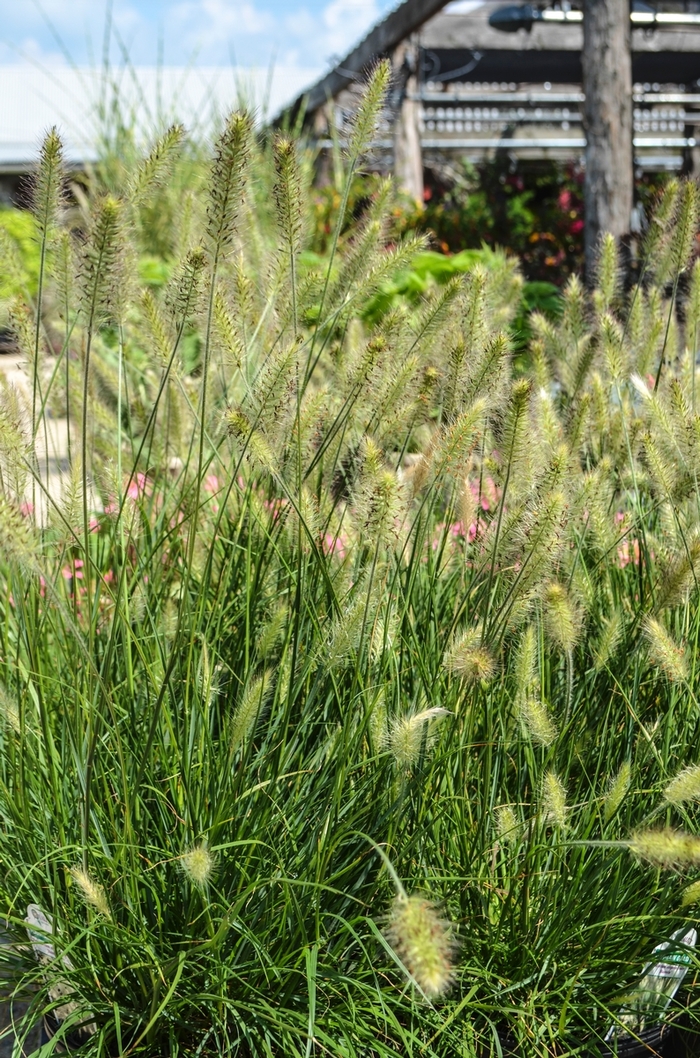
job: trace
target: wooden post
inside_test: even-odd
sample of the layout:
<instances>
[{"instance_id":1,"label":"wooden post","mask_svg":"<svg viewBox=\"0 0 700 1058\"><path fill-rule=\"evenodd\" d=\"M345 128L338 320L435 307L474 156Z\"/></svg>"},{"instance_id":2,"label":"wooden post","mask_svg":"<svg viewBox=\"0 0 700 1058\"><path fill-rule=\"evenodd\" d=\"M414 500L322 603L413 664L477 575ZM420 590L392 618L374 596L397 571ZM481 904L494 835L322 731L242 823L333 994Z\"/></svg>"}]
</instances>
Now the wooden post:
<instances>
[{"instance_id":1,"label":"wooden post","mask_svg":"<svg viewBox=\"0 0 700 1058\"><path fill-rule=\"evenodd\" d=\"M330 102L318 108L313 115L313 133L315 141L326 140L330 137L330 123L332 119L330 112L333 104ZM326 147L320 149L317 157L315 181L316 186L325 187L332 183L332 150Z\"/></svg>"},{"instance_id":2,"label":"wooden post","mask_svg":"<svg viewBox=\"0 0 700 1058\"><path fill-rule=\"evenodd\" d=\"M633 198L633 119L630 8L629 0L584 0L584 25L582 58L584 102L584 128L586 133L585 214L584 240L586 275L589 284L593 279L597 247L601 233L610 232L619 239L627 235L629 231Z\"/></svg>"},{"instance_id":3,"label":"wooden post","mask_svg":"<svg viewBox=\"0 0 700 1058\"><path fill-rule=\"evenodd\" d=\"M409 41L400 44L393 53L394 85L398 106L394 124L394 172L397 186L415 199L417 203L423 203L423 165L420 132L420 102L410 96L416 96L418 91L417 63L418 59L418 50L416 45Z\"/></svg>"}]
</instances>

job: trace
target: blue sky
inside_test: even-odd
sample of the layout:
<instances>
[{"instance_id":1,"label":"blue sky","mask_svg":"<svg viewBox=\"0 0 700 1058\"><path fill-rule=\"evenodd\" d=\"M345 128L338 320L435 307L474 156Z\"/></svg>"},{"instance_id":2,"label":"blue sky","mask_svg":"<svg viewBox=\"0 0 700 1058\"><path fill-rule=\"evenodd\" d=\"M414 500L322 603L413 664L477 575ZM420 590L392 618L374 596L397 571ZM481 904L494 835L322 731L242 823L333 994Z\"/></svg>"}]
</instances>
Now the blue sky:
<instances>
[{"instance_id":1,"label":"blue sky","mask_svg":"<svg viewBox=\"0 0 700 1058\"><path fill-rule=\"evenodd\" d=\"M114 27L128 49L133 64L150 65L157 62L159 39L163 41L164 62L178 66L194 59L200 65L229 65L232 55L240 66L267 66L272 58L280 65L319 69L345 53L375 21L394 6L397 0L113 0ZM61 60L61 48L51 26L76 63L86 63L101 52L107 0L0 0L0 63L16 62L24 56L46 64ZM119 50L115 42L113 57L118 60Z\"/></svg>"}]
</instances>

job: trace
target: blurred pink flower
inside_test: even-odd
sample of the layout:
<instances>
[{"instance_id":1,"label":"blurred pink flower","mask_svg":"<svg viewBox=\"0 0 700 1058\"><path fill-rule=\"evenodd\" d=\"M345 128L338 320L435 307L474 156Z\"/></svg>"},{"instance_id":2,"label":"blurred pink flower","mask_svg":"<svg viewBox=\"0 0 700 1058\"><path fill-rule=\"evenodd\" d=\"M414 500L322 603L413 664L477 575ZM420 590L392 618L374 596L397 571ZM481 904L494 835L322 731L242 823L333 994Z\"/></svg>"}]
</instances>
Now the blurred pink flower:
<instances>
[{"instance_id":1,"label":"blurred pink flower","mask_svg":"<svg viewBox=\"0 0 700 1058\"><path fill-rule=\"evenodd\" d=\"M323 538L321 547L324 554L338 557L342 562L347 554L349 546L349 539L345 533L340 532L337 536L327 531Z\"/></svg>"},{"instance_id":2,"label":"blurred pink flower","mask_svg":"<svg viewBox=\"0 0 700 1058\"><path fill-rule=\"evenodd\" d=\"M131 479L128 485L126 493L127 497L134 499L138 499L143 496L150 494L150 484L145 474L141 472L137 472Z\"/></svg>"},{"instance_id":3,"label":"blurred pink flower","mask_svg":"<svg viewBox=\"0 0 700 1058\"><path fill-rule=\"evenodd\" d=\"M631 561L635 565L639 565L640 559L640 549L639 542L636 538L632 542L632 546L630 549L630 541L626 538L617 550L618 562L619 567L624 569Z\"/></svg>"},{"instance_id":4,"label":"blurred pink flower","mask_svg":"<svg viewBox=\"0 0 700 1058\"><path fill-rule=\"evenodd\" d=\"M480 504L482 510L488 511L497 507L500 501L501 491L490 476L486 476L481 483L481 493L480 490L480 482L470 480L469 485L475 500Z\"/></svg>"}]
</instances>

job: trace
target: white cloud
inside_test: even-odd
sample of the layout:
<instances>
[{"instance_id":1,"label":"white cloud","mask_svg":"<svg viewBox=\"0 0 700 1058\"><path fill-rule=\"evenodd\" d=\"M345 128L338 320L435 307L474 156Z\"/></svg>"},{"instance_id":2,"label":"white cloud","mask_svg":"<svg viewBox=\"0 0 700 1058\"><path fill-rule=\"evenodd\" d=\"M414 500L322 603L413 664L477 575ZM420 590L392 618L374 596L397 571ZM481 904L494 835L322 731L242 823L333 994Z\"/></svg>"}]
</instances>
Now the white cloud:
<instances>
[{"instance_id":1,"label":"white cloud","mask_svg":"<svg viewBox=\"0 0 700 1058\"><path fill-rule=\"evenodd\" d=\"M324 9L322 15L322 22L326 32L323 36L326 58L333 54L340 55L346 53L349 49L379 18L376 0L331 0Z\"/></svg>"},{"instance_id":2,"label":"white cloud","mask_svg":"<svg viewBox=\"0 0 700 1058\"><path fill-rule=\"evenodd\" d=\"M171 17L184 31L191 35L192 44L197 43L201 46L216 44L225 44L241 35L257 35L274 32L276 21L272 15L260 9L249 0L240 3L232 4L226 0L201 0L197 2L185 0L172 8Z\"/></svg>"},{"instance_id":3,"label":"white cloud","mask_svg":"<svg viewBox=\"0 0 700 1058\"><path fill-rule=\"evenodd\" d=\"M183 63L195 58L197 65L229 65L232 50L239 65L266 66L272 58L278 65L319 68L343 56L397 0L114 0L113 16L115 29L125 42L133 63L155 62L159 29L164 33L165 63ZM41 6L72 57L77 63L100 61L106 0L41 0ZM24 52L39 61L54 61L60 54L56 43L32 0L0 0L0 37L17 51L23 42ZM115 39L113 58L118 65L122 60ZM0 47L0 62L8 62L8 49Z\"/></svg>"},{"instance_id":4,"label":"white cloud","mask_svg":"<svg viewBox=\"0 0 700 1058\"><path fill-rule=\"evenodd\" d=\"M144 20L141 14L131 6L120 6L115 9L114 16L114 23L121 35L144 28Z\"/></svg>"},{"instance_id":5,"label":"white cloud","mask_svg":"<svg viewBox=\"0 0 700 1058\"><path fill-rule=\"evenodd\" d=\"M444 8L444 12L453 13L461 13L466 14L470 13L483 5L483 0L454 0Z\"/></svg>"}]
</instances>

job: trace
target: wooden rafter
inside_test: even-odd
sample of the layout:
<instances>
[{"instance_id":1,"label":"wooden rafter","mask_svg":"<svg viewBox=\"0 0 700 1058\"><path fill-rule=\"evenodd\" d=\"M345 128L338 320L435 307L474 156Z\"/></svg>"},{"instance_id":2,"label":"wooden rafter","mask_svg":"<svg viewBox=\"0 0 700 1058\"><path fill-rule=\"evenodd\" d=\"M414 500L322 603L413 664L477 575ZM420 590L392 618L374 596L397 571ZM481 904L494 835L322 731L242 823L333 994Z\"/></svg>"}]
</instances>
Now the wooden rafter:
<instances>
[{"instance_id":1,"label":"wooden rafter","mask_svg":"<svg viewBox=\"0 0 700 1058\"><path fill-rule=\"evenodd\" d=\"M417 30L444 7L449 0L406 0L373 28L361 42L327 74L307 91L297 98L286 110L295 114L303 104L310 115L345 88L377 58L390 54L400 43Z\"/></svg>"}]
</instances>

